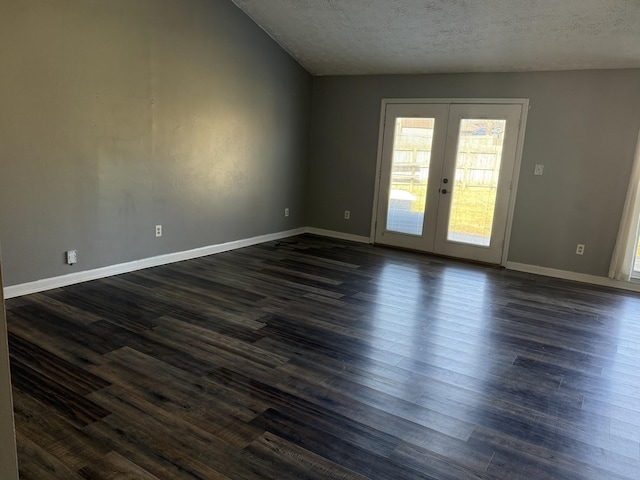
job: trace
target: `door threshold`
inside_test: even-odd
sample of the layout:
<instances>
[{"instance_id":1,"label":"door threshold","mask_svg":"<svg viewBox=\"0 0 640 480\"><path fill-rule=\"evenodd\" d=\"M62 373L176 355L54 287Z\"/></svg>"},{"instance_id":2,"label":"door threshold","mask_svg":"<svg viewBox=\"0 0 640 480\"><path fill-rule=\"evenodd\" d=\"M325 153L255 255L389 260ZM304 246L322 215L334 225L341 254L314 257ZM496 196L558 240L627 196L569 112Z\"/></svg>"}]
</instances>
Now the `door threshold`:
<instances>
[{"instance_id":1,"label":"door threshold","mask_svg":"<svg viewBox=\"0 0 640 480\"><path fill-rule=\"evenodd\" d=\"M404 251L412 253L420 254L420 255L449 261L469 265L469 264L474 265L498 269L504 269L503 265L492 263L484 262L477 260L463 258L445 255L421 250L381 243L373 243L374 246L388 249Z\"/></svg>"}]
</instances>

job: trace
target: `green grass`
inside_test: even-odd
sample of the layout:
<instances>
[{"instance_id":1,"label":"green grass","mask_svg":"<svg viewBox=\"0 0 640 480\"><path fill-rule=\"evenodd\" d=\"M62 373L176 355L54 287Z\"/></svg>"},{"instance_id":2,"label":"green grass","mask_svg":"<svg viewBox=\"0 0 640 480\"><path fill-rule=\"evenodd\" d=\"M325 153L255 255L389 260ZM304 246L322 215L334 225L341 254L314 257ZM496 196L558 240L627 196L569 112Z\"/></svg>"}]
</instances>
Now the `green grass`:
<instances>
[{"instance_id":1,"label":"green grass","mask_svg":"<svg viewBox=\"0 0 640 480\"><path fill-rule=\"evenodd\" d=\"M490 233L485 222L487 218L491 219L495 206L495 189L483 187L470 187L464 188L456 185L454 201L452 207L452 214L450 222L451 230L456 233L461 233L481 235L488 235ZM408 191L418 199L412 203L412 211L424 211L426 186L414 186L411 189L409 185L394 185L393 189Z\"/></svg>"}]
</instances>

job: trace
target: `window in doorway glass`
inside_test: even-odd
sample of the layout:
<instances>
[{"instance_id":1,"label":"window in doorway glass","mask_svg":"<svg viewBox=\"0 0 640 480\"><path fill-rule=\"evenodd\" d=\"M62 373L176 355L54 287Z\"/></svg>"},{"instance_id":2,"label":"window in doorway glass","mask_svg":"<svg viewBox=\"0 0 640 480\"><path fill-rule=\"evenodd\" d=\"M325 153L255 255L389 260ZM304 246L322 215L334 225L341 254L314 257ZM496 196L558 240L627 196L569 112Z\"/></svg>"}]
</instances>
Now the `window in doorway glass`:
<instances>
[{"instance_id":1,"label":"window in doorway glass","mask_svg":"<svg viewBox=\"0 0 640 480\"><path fill-rule=\"evenodd\" d=\"M413 235L421 235L423 230L432 143L435 122L435 118L396 118L393 155L387 221L386 230Z\"/></svg>"}]
</instances>

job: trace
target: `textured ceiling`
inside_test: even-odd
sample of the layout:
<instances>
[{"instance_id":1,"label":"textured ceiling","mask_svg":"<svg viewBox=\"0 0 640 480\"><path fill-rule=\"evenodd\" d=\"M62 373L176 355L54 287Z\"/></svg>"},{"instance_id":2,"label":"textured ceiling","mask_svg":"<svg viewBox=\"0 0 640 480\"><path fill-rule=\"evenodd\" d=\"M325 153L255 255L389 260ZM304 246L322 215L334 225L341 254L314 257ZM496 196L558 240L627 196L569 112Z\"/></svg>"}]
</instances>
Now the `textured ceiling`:
<instances>
[{"instance_id":1,"label":"textured ceiling","mask_svg":"<svg viewBox=\"0 0 640 480\"><path fill-rule=\"evenodd\" d=\"M640 0L232 0L313 75L345 75L411 73L528 71L640 67Z\"/></svg>"}]
</instances>

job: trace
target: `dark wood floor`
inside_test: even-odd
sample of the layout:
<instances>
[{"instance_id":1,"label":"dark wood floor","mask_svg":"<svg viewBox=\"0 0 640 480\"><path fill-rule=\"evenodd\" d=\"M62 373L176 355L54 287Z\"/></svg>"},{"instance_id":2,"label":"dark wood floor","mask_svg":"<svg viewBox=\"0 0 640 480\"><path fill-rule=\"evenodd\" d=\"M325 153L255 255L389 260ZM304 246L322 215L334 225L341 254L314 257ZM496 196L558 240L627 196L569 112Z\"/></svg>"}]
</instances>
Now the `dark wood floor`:
<instances>
[{"instance_id":1,"label":"dark wood floor","mask_svg":"<svg viewBox=\"0 0 640 480\"><path fill-rule=\"evenodd\" d=\"M640 479L640 296L398 251L307 236L299 237L19 298L7 301L20 470L23 479L400 479Z\"/></svg>"}]
</instances>

